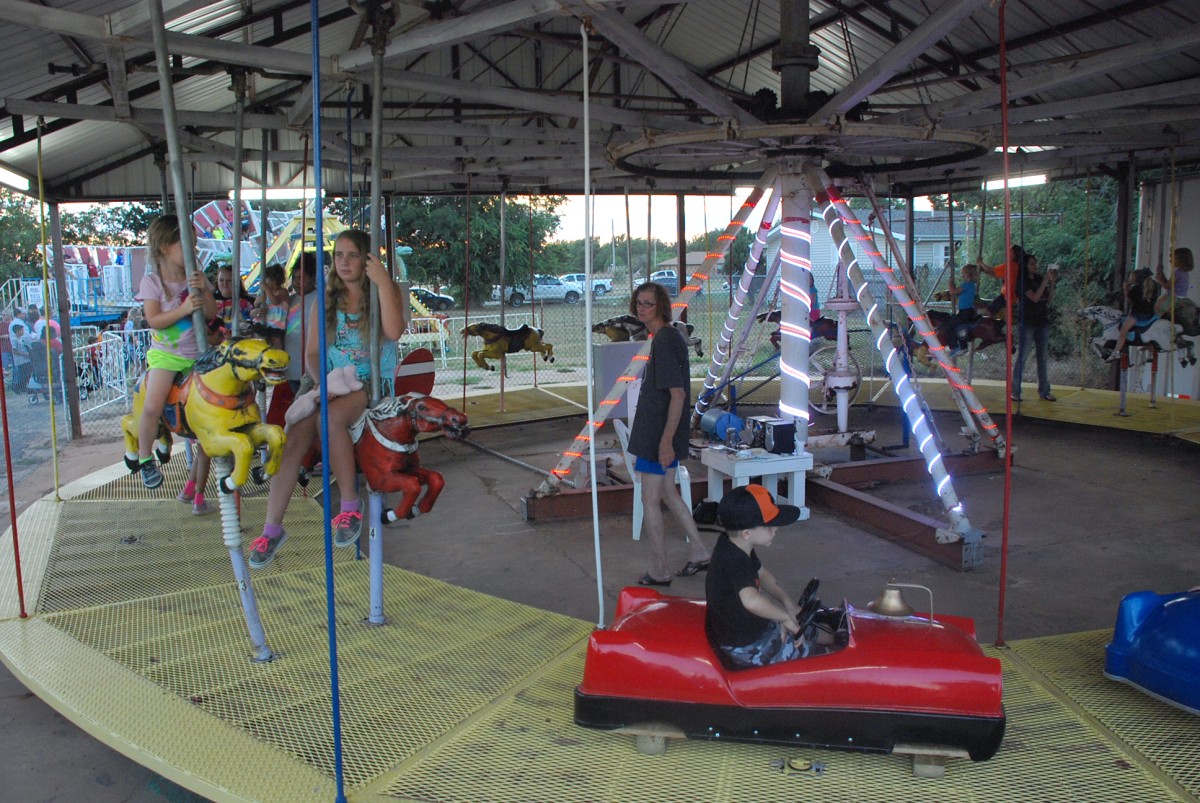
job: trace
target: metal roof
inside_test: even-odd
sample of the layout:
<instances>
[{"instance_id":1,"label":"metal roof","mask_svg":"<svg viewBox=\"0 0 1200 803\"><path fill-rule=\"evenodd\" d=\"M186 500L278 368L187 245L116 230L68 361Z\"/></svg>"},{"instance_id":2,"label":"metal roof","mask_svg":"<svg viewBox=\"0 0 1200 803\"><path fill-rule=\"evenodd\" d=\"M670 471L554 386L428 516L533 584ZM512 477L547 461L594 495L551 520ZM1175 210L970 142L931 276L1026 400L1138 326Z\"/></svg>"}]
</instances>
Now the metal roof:
<instances>
[{"instance_id":1,"label":"metal roof","mask_svg":"<svg viewBox=\"0 0 1200 803\"><path fill-rule=\"evenodd\" d=\"M943 192L949 181L965 188L1001 171L1000 25L1003 8L1012 146L1022 148L1011 169L1065 177L1130 161L1152 168L1200 161L1200 4L1188 0L734 0L391 0L395 17L382 62L382 188L390 193L488 192L573 193L583 190L583 137L591 143L591 175L595 192L724 192L786 159L816 159L841 175L869 174L882 193ZM0 166L36 177L38 119L43 119L43 167L47 196L59 200L112 200L160 197L165 134L147 4L122 0L0 0L0 101ZM200 198L224 196L233 185L234 69L247 72L245 185L258 186L266 137L269 186L300 186L312 125L312 6L299 0L265 0L260 3L165 0L169 51L191 193ZM331 195L346 192L349 164L360 188L369 154L373 29L358 12L380 8L375 1L318 0L323 183ZM804 93L804 38L788 20L807 20L819 57ZM587 30L588 121L584 127L582 33Z\"/></svg>"}]
</instances>

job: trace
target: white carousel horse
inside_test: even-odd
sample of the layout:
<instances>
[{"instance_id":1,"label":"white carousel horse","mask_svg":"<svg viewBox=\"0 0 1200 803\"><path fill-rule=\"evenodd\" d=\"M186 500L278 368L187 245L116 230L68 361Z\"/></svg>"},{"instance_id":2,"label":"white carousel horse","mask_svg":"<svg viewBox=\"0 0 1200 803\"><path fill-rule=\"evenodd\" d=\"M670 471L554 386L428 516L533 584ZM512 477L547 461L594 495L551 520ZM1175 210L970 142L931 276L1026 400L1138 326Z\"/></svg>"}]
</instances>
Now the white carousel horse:
<instances>
[{"instance_id":1,"label":"white carousel horse","mask_svg":"<svg viewBox=\"0 0 1200 803\"><path fill-rule=\"evenodd\" d=\"M1193 365L1197 362L1194 352L1195 347L1193 342L1182 335L1183 327L1176 324L1172 338L1172 325L1167 319L1157 318L1148 327L1135 326L1131 333L1134 337L1132 345L1152 347L1161 352L1169 351L1173 343L1181 351L1180 362L1181 366ZM1119 309L1103 305L1096 305L1079 310L1078 316L1101 323L1103 329L1100 335L1089 340L1089 348L1103 360L1107 360L1117 345L1120 326L1125 316Z\"/></svg>"}]
</instances>

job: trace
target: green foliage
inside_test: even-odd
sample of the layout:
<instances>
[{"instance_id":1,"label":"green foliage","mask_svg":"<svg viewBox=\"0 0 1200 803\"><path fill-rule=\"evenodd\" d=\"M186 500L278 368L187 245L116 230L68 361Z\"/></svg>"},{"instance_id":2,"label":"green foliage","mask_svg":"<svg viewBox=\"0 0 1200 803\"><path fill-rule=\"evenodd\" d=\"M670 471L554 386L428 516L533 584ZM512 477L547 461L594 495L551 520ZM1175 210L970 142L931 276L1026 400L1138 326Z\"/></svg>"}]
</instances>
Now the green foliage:
<instances>
[{"instance_id":1,"label":"green foliage","mask_svg":"<svg viewBox=\"0 0 1200 803\"><path fill-rule=\"evenodd\" d=\"M1036 256L1042 269L1052 262L1060 265L1059 275L1050 306L1061 313L1093 304L1119 302L1112 292L1116 250L1118 184L1108 177L1088 180L1059 181L1040 186L1017 188L1010 191L1010 218L1011 240ZM990 265L1003 264L1006 250L1003 220L1003 192L993 191L955 194L954 211L968 220L972 239L965 243L962 258L972 261L978 252L978 225L981 203L986 202L988 213L983 240L983 263ZM1077 348L1076 334L1063 324L1064 316L1060 314L1050 340L1051 352L1062 355ZM999 283L986 277L981 283L981 294L989 297L1000 291ZM930 197L935 208L946 209L946 196Z\"/></svg>"},{"instance_id":2,"label":"green foliage","mask_svg":"<svg viewBox=\"0 0 1200 803\"><path fill-rule=\"evenodd\" d=\"M159 201L146 203L134 202L118 204L101 204L90 206L79 211L64 211L61 217L63 243L78 244L124 246L138 246L144 244L146 231L153 220L162 214L162 206Z\"/></svg>"},{"instance_id":3,"label":"green foliage","mask_svg":"<svg viewBox=\"0 0 1200 803\"><path fill-rule=\"evenodd\" d=\"M37 249L40 242L40 220L37 201L24 195L0 187L0 282L16 277L32 277L41 275L41 261Z\"/></svg>"},{"instance_id":4,"label":"green foliage","mask_svg":"<svg viewBox=\"0 0 1200 803\"><path fill-rule=\"evenodd\" d=\"M741 227L726 253L721 276L713 276L712 279L727 279L734 274L740 275L748 258L754 239L753 235L747 228ZM720 236L724 234L724 228L713 230L689 241L687 245L687 252L703 250L707 253L717 248ZM720 286L719 282L716 287Z\"/></svg>"},{"instance_id":5,"label":"green foliage","mask_svg":"<svg viewBox=\"0 0 1200 803\"><path fill-rule=\"evenodd\" d=\"M413 253L405 258L411 283L433 287L447 286L460 299L468 282L471 297L479 300L490 298L492 285L499 282L500 262L500 200L499 196L473 197L470 203L470 274L468 279L466 259L468 240L467 198L463 196L428 196L399 199L393 204L398 243L413 248ZM505 213L506 275L513 281L530 276L530 231L532 227L533 262L536 273L561 273L558 253L546 245L546 240L557 228L559 220L555 210L565 200L560 197L533 197L531 206L527 199L507 200Z\"/></svg>"}]
</instances>

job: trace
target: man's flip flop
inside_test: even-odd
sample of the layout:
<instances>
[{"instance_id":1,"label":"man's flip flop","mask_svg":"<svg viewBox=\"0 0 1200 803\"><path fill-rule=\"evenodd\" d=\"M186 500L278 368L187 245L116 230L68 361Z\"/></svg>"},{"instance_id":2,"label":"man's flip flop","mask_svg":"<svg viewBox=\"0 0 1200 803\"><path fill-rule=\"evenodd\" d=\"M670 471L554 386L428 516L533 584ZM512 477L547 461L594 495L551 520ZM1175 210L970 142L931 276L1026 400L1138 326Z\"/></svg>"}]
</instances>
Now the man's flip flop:
<instances>
[{"instance_id":1,"label":"man's flip flop","mask_svg":"<svg viewBox=\"0 0 1200 803\"><path fill-rule=\"evenodd\" d=\"M683 577L691 576L703 571L707 571L710 564L710 560L705 560L700 562L688 562L683 569L677 572L676 576Z\"/></svg>"},{"instance_id":2,"label":"man's flip flop","mask_svg":"<svg viewBox=\"0 0 1200 803\"><path fill-rule=\"evenodd\" d=\"M669 587L671 584L671 579L663 580L654 579L648 572L639 579L638 584L644 586L654 586Z\"/></svg>"}]
</instances>

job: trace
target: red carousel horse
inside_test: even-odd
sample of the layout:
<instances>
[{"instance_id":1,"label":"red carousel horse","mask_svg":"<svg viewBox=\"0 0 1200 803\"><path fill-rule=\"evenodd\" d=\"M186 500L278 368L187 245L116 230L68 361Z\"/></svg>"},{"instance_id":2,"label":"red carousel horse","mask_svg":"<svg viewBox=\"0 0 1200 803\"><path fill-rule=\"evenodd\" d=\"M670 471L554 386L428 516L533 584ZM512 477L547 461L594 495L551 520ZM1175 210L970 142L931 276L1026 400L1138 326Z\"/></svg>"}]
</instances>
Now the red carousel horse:
<instances>
[{"instance_id":1,"label":"red carousel horse","mask_svg":"<svg viewBox=\"0 0 1200 803\"><path fill-rule=\"evenodd\" d=\"M384 511L383 518L388 523L430 512L444 486L442 473L421 467L418 451L417 433L443 431L452 439L464 438L470 433L467 416L436 398L415 392L397 397L390 397L363 413L351 428L356 462L373 491L388 493L400 492L403 496L395 508Z\"/></svg>"}]
</instances>

